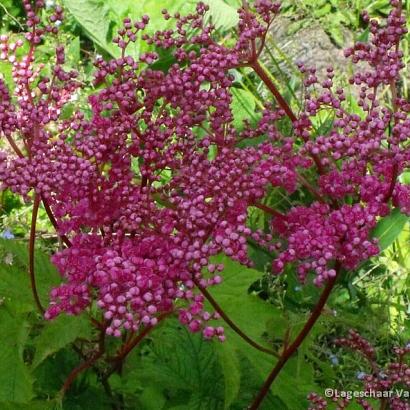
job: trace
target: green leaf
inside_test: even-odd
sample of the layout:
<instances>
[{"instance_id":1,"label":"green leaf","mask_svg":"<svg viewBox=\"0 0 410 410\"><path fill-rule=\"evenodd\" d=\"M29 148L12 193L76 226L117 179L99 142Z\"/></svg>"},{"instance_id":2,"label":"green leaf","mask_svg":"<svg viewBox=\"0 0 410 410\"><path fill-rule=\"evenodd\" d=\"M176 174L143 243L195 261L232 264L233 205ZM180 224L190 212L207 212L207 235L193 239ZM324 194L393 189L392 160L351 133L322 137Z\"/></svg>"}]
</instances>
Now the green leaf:
<instances>
[{"instance_id":1,"label":"green leaf","mask_svg":"<svg viewBox=\"0 0 410 410\"><path fill-rule=\"evenodd\" d=\"M273 350L273 344L268 334L273 332L275 337L282 338L287 327L281 310L264 301L256 295L248 293L249 285L261 278L261 273L253 269L246 268L226 257L218 256L215 262L224 264L225 268L222 273L223 282L209 290L225 312L241 330L261 345L269 347ZM313 367L309 364L305 363L303 349L287 363L271 390L278 400L284 401L292 410L305 409L307 404L305 399L307 394L313 386ZM254 369L246 372L255 371L263 381L272 369L277 360L275 357L259 351L249 345L224 323L227 336L226 348L234 350L237 354L246 356L251 363ZM299 315L297 323L303 324L306 319L305 315ZM316 332L312 332L312 334L304 343L308 346ZM294 387L295 383L301 386L296 393ZM268 327L272 331L268 333ZM274 395L270 398L274 401ZM275 408L271 406L265 408Z\"/></svg>"},{"instance_id":2,"label":"green leaf","mask_svg":"<svg viewBox=\"0 0 410 410\"><path fill-rule=\"evenodd\" d=\"M149 389L151 395L153 386L161 386L163 396L167 398L166 408L190 410L202 409L211 410L222 409L224 405L224 391L223 374L215 352L213 343L204 339L201 334L193 334L175 320L170 319L154 331L149 349L144 355L138 355L135 360L131 359L125 366L123 376L124 383L138 383L145 389ZM159 392L155 392L156 397Z\"/></svg>"},{"instance_id":3,"label":"green leaf","mask_svg":"<svg viewBox=\"0 0 410 410\"><path fill-rule=\"evenodd\" d=\"M14 88L14 84L12 76L12 67L11 63L4 61L0 61L0 79L2 79L8 87L10 93Z\"/></svg>"},{"instance_id":4,"label":"green leaf","mask_svg":"<svg viewBox=\"0 0 410 410\"><path fill-rule=\"evenodd\" d=\"M248 294L248 290L251 284L261 278L261 274L259 271L245 267L225 256L219 256L215 258L215 263L223 263L225 267L221 275L224 278L222 283L208 290L222 308L243 331L267 347L270 347L263 335L266 331L266 324L274 315L278 313L274 307L254 294Z\"/></svg>"},{"instance_id":5,"label":"green leaf","mask_svg":"<svg viewBox=\"0 0 410 410\"><path fill-rule=\"evenodd\" d=\"M60 315L59 317L47 323L41 333L34 341L34 346L36 350L32 366L33 370L49 356L57 352L61 349L73 342L78 338L81 337L86 339L90 337L91 330L88 322L84 316L68 316Z\"/></svg>"},{"instance_id":6,"label":"green leaf","mask_svg":"<svg viewBox=\"0 0 410 410\"><path fill-rule=\"evenodd\" d=\"M399 209L395 208L391 213L391 214L381 219L373 231L373 235L379 239L379 245L381 250L385 250L387 248L392 244L402 231L409 220L409 217L401 213Z\"/></svg>"},{"instance_id":7,"label":"green leaf","mask_svg":"<svg viewBox=\"0 0 410 410\"><path fill-rule=\"evenodd\" d=\"M28 246L26 242L15 239L16 240L0 240L0 255L2 255L2 260L0 260L0 296L4 297L8 300L13 311L26 311L35 310L28 272ZM46 305L49 293L52 287L60 283L61 279L55 268L51 263L48 255L40 251L35 251L35 269L37 289L41 300Z\"/></svg>"},{"instance_id":8,"label":"green leaf","mask_svg":"<svg viewBox=\"0 0 410 410\"><path fill-rule=\"evenodd\" d=\"M73 64L77 64L80 60L80 39L77 35L70 43L67 49L67 55L69 62Z\"/></svg>"},{"instance_id":9,"label":"green leaf","mask_svg":"<svg viewBox=\"0 0 410 410\"><path fill-rule=\"evenodd\" d=\"M314 17L319 18L325 16L331 12L331 6L330 4L326 4L321 7L318 7L313 10L313 13Z\"/></svg>"},{"instance_id":10,"label":"green leaf","mask_svg":"<svg viewBox=\"0 0 410 410\"><path fill-rule=\"evenodd\" d=\"M240 370L240 366L238 357L232 349L228 347L226 343L215 342L215 346L222 369L224 377L224 389L225 393L224 400L224 408L229 409L232 404L239 393L241 377Z\"/></svg>"},{"instance_id":11,"label":"green leaf","mask_svg":"<svg viewBox=\"0 0 410 410\"><path fill-rule=\"evenodd\" d=\"M333 42L339 47L343 47L345 41L344 40L344 36L340 25L332 25L326 29L327 34L328 34Z\"/></svg>"},{"instance_id":12,"label":"green leaf","mask_svg":"<svg viewBox=\"0 0 410 410\"><path fill-rule=\"evenodd\" d=\"M356 41L359 42L364 42L364 43L368 42L370 32L369 28L367 28L361 32L359 36L357 36Z\"/></svg>"},{"instance_id":13,"label":"green leaf","mask_svg":"<svg viewBox=\"0 0 410 410\"><path fill-rule=\"evenodd\" d=\"M111 20L109 16L109 9L102 0L63 0L64 5L74 17L84 30L89 38L109 54L114 57L118 57L120 54L120 50L111 41Z\"/></svg>"},{"instance_id":14,"label":"green leaf","mask_svg":"<svg viewBox=\"0 0 410 410\"><path fill-rule=\"evenodd\" d=\"M231 108L233 113L234 119L233 123L236 129L242 129L244 124L243 123L244 120L247 120L251 122L256 120L256 116L255 112L256 104L254 95L249 91L241 89L233 88L232 91L232 98Z\"/></svg>"},{"instance_id":15,"label":"green leaf","mask_svg":"<svg viewBox=\"0 0 410 410\"><path fill-rule=\"evenodd\" d=\"M377 0L371 3L366 7L366 11L370 14L377 12L386 13L389 7L389 1L387 0Z\"/></svg>"},{"instance_id":16,"label":"green leaf","mask_svg":"<svg viewBox=\"0 0 410 410\"><path fill-rule=\"evenodd\" d=\"M24 317L20 316L15 316L6 311L5 306L0 309L0 402L28 403L33 397L33 380L28 369L23 360L23 351L28 335L28 324Z\"/></svg>"},{"instance_id":17,"label":"green leaf","mask_svg":"<svg viewBox=\"0 0 410 410\"><path fill-rule=\"evenodd\" d=\"M36 401L31 401L27 404L23 404L14 402L0 402L0 406L1 410L60 410L58 406L55 401L46 401L44 400L40 401L34 400Z\"/></svg>"},{"instance_id":18,"label":"green leaf","mask_svg":"<svg viewBox=\"0 0 410 410\"><path fill-rule=\"evenodd\" d=\"M208 13L208 18L210 18L217 29L228 30L236 26L239 20L239 16L236 8L226 3L222 0L205 0L205 3L209 5L210 9Z\"/></svg>"},{"instance_id":19,"label":"green leaf","mask_svg":"<svg viewBox=\"0 0 410 410\"><path fill-rule=\"evenodd\" d=\"M404 171L399 177L399 181L404 184L410 185L410 171Z\"/></svg>"}]
</instances>

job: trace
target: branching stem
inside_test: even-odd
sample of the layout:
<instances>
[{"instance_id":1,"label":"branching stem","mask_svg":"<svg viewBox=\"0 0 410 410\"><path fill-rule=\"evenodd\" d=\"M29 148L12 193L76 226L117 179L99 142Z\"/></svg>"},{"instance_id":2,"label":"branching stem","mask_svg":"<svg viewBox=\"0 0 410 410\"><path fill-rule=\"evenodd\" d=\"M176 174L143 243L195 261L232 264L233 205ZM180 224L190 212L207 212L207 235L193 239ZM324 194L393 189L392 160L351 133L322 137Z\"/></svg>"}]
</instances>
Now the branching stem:
<instances>
[{"instance_id":1,"label":"branching stem","mask_svg":"<svg viewBox=\"0 0 410 410\"><path fill-rule=\"evenodd\" d=\"M284 215L280 212L272 208L260 203L254 203L253 206L275 217L284 217Z\"/></svg>"},{"instance_id":2,"label":"branching stem","mask_svg":"<svg viewBox=\"0 0 410 410\"><path fill-rule=\"evenodd\" d=\"M295 122L297 119L296 115L293 112L291 108L281 94L273 82L269 77L266 72L260 64L258 60L254 60L256 61L251 62L250 66L261 79L265 84L274 96L278 103L280 107L284 110L286 114L292 122Z\"/></svg>"},{"instance_id":3,"label":"branching stem","mask_svg":"<svg viewBox=\"0 0 410 410\"><path fill-rule=\"evenodd\" d=\"M279 357L278 353L270 349L264 347L259 344L253 340L240 329L229 317L222 308L207 290L207 289L203 287L195 277L193 277L193 281L200 291L222 318L231 328L234 331L246 342L253 347L258 350L273 356Z\"/></svg>"},{"instance_id":4,"label":"branching stem","mask_svg":"<svg viewBox=\"0 0 410 410\"><path fill-rule=\"evenodd\" d=\"M66 379L62 388L60 392L62 398L66 392L70 387L73 382L81 372L82 372L93 366L93 365L98 359L102 357L105 352L105 328L101 330L98 349L96 353L88 359L72 370Z\"/></svg>"},{"instance_id":5,"label":"branching stem","mask_svg":"<svg viewBox=\"0 0 410 410\"><path fill-rule=\"evenodd\" d=\"M258 394L249 409L254 410L258 409L263 400L268 393L273 382L287 362L298 349L309 333L319 318L324 307L335 285L340 269L339 263L335 268L337 273L335 277L331 278L328 282L319 299L308 320L292 344L287 347L283 352L275 366L268 376Z\"/></svg>"}]
</instances>

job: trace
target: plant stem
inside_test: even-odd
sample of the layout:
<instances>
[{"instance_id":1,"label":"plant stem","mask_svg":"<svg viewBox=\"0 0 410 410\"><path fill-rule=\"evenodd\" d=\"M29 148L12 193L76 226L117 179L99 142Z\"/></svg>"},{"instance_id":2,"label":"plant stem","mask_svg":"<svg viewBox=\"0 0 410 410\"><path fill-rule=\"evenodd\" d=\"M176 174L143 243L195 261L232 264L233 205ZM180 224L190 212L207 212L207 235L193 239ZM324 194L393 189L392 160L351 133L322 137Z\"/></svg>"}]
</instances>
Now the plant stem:
<instances>
[{"instance_id":1,"label":"plant stem","mask_svg":"<svg viewBox=\"0 0 410 410\"><path fill-rule=\"evenodd\" d=\"M289 119L293 122L298 121L296 116L289 105L283 97L275 85L257 59L253 61L248 65L251 67L264 83L274 96L279 105L285 112ZM310 154L317 168L320 175L324 173L323 167L320 159L316 154Z\"/></svg>"},{"instance_id":2,"label":"plant stem","mask_svg":"<svg viewBox=\"0 0 410 410\"><path fill-rule=\"evenodd\" d=\"M254 60L256 61L251 62L250 66L261 79L265 84L274 96L277 101L279 105L285 112L292 122L295 122L297 119L294 113L273 82L269 77L266 72L260 64L258 60Z\"/></svg>"},{"instance_id":3,"label":"plant stem","mask_svg":"<svg viewBox=\"0 0 410 410\"><path fill-rule=\"evenodd\" d=\"M213 307L230 327L234 331L246 342L258 350L268 354L280 358L279 354L272 350L268 348L262 346L253 340L240 329L229 317L222 308L207 290L207 289L203 287L195 277L191 278L200 291Z\"/></svg>"},{"instance_id":4,"label":"plant stem","mask_svg":"<svg viewBox=\"0 0 410 410\"><path fill-rule=\"evenodd\" d=\"M114 363L112 367L104 377L106 381L114 372L120 368L124 360L129 353L149 334L156 326L147 326L134 338L132 338L121 347L116 357L113 359ZM173 312L168 312L163 314L158 317L158 323L160 322L170 315Z\"/></svg>"},{"instance_id":5,"label":"plant stem","mask_svg":"<svg viewBox=\"0 0 410 410\"><path fill-rule=\"evenodd\" d=\"M60 235L59 233L59 229L58 224L55 218L50 206L45 198L42 198L42 201L47 214L50 221L55 229L57 233L57 234L66 245L67 247L71 247L71 242L67 237L66 235Z\"/></svg>"},{"instance_id":6,"label":"plant stem","mask_svg":"<svg viewBox=\"0 0 410 410\"><path fill-rule=\"evenodd\" d=\"M335 268L337 273L335 277L331 278L328 282L308 320L305 324L303 328L289 347L285 349L272 371L268 376L258 394L249 409L254 410L258 409L263 400L268 393L273 382L287 362L297 350L308 335L320 316L323 308L327 301L336 282L340 268L339 263Z\"/></svg>"},{"instance_id":7,"label":"plant stem","mask_svg":"<svg viewBox=\"0 0 410 410\"><path fill-rule=\"evenodd\" d=\"M385 202L387 202L392 196L396 185L398 174L398 165L397 161L394 161L393 168L392 176L391 179L389 189L385 196L384 201Z\"/></svg>"},{"instance_id":8,"label":"plant stem","mask_svg":"<svg viewBox=\"0 0 410 410\"><path fill-rule=\"evenodd\" d=\"M255 206L257 208L262 210L263 211L276 217L284 217L284 215L280 212L272 208L260 203L254 203L253 206Z\"/></svg>"},{"instance_id":9,"label":"plant stem","mask_svg":"<svg viewBox=\"0 0 410 410\"><path fill-rule=\"evenodd\" d=\"M40 201L40 197L36 192L34 196L34 201L32 215L30 234L29 243L29 274L32 292L36 306L43 315L45 311L42 305L38 294L35 277L35 265L34 267L35 249L36 225Z\"/></svg>"},{"instance_id":10,"label":"plant stem","mask_svg":"<svg viewBox=\"0 0 410 410\"><path fill-rule=\"evenodd\" d=\"M101 357L102 357L105 351L105 328L101 330L98 349L96 353L88 359L72 370L66 379L62 388L60 392L61 397L65 396L64 395L78 375L83 371L93 366L94 363Z\"/></svg>"},{"instance_id":11,"label":"plant stem","mask_svg":"<svg viewBox=\"0 0 410 410\"><path fill-rule=\"evenodd\" d=\"M4 134L9 144L12 148L16 154L19 158L24 158L24 155L19 148L14 140L11 135Z\"/></svg>"}]
</instances>

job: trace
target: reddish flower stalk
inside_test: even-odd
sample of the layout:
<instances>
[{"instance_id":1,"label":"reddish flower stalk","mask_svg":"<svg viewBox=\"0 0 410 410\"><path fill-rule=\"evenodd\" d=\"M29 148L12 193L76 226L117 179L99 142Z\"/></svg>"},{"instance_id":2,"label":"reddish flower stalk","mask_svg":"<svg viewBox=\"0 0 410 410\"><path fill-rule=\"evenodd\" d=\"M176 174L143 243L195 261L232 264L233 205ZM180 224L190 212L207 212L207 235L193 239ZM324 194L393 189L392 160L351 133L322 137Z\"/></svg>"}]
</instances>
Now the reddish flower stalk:
<instances>
[{"instance_id":1,"label":"reddish flower stalk","mask_svg":"<svg viewBox=\"0 0 410 410\"><path fill-rule=\"evenodd\" d=\"M71 242L66 235L62 235L59 233L59 229L58 224L55 218L50 206L45 198L41 198L48 217L53 226L57 233L57 234L65 244L68 248L72 245Z\"/></svg>"},{"instance_id":2,"label":"reddish flower stalk","mask_svg":"<svg viewBox=\"0 0 410 410\"><path fill-rule=\"evenodd\" d=\"M216 311L235 333L237 333L243 340L254 348L258 350L273 356L278 357L280 356L276 352L272 350L262 346L253 340L238 327L226 313L213 297L208 291L208 290L201 285L197 279L193 278L192 280L200 291L205 297Z\"/></svg>"},{"instance_id":3,"label":"reddish flower stalk","mask_svg":"<svg viewBox=\"0 0 410 410\"><path fill-rule=\"evenodd\" d=\"M297 118L290 107L266 72L260 64L258 60L250 63L250 66L261 79L265 84L274 96L278 103L280 107L284 110L286 114L292 122L296 122Z\"/></svg>"},{"instance_id":4,"label":"reddish flower stalk","mask_svg":"<svg viewBox=\"0 0 410 410\"><path fill-rule=\"evenodd\" d=\"M36 228L36 224L38 215L38 211L40 202L40 196L35 192L32 214L31 227L30 231L29 246L29 273L31 288L34 300L37 307L40 312L44 315L44 309L41 303L38 293L36 284L35 273L35 261L34 263L35 255L35 248Z\"/></svg>"},{"instance_id":5,"label":"reddish flower stalk","mask_svg":"<svg viewBox=\"0 0 410 410\"><path fill-rule=\"evenodd\" d=\"M279 359L279 360L268 376L258 394L249 408L251 410L257 410L269 391L272 384L288 361L298 349L308 335L319 318L326 303L335 285L340 272L340 265L335 267L337 275L329 280L321 295L308 320L293 342L284 351Z\"/></svg>"},{"instance_id":6,"label":"reddish flower stalk","mask_svg":"<svg viewBox=\"0 0 410 410\"><path fill-rule=\"evenodd\" d=\"M130 338L118 351L117 355L113 359L114 363L110 370L104 376L105 379L107 379L116 371L121 368L123 362L127 356L134 348L138 346L141 341L147 336L148 336L155 327L156 326L146 326L142 331L133 337ZM169 312L163 314L158 317L158 323L162 322L166 318L170 316L174 312Z\"/></svg>"},{"instance_id":7,"label":"reddish flower stalk","mask_svg":"<svg viewBox=\"0 0 410 410\"><path fill-rule=\"evenodd\" d=\"M98 350L88 359L72 370L66 379L60 391L60 396L63 397L66 392L80 373L88 369L93 366L95 362L96 362L104 355L105 351L105 328L100 332L100 336L98 346Z\"/></svg>"},{"instance_id":8,"label":"reddish flower stalk","mask_svg":"<svg viewBox=\"0 0 410 410\"><path fill-rule=\"evenodd\" d=\"M278 217L283 217L284 215L278 211L272 208L260 203L255 203L254 206L259 209L273 216Z\"/></svg>"}]
</instances>

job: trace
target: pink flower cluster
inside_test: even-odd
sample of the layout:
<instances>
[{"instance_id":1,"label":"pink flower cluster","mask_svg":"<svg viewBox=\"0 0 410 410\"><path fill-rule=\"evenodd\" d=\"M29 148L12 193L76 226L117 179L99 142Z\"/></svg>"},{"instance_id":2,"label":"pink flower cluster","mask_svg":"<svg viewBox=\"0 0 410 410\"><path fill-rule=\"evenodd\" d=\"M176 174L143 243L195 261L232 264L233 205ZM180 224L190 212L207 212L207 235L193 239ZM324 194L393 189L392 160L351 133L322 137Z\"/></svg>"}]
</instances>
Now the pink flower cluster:
<instances>
[{"instance_id":1,"label":"pink flower cluster","mask_svg":"<svg viewBox=\"0 0 410 410\"><path fill-rule=\"evenodd\" d=\"M57 32L56 22L64 17L58 6L44 27L38 16L44 2L25 0L29 30L26 38L30 47L27 55L19 58L16 50L23 45L5 36L0 37L1 57L13 65L14 93L0 79L0 130L16 153L0 152L0 179L4 186L28 198L34 190L54 216L59 234L64 236L69 247L55 254L52 259L66 282L51 291L51 303L45 317L52 318L62 312L78 314L95 301L108 325L107 333L118 337L123 329L137 331L141 325L154 325L161 313L178 310L180 319L192 331L202 331L205 337L224 337L222 328L210 326L209 320L219 317L205 309L203 289L222 282L223 265L213 263L212 258L222 253L247 266L251 265L247 250L247 240L252 239L270 251L280 250L272 267L279 273L288 264L296 264L302 281L312 272L318 286L337 275L336 266L351 269L378 252L377 243L370 235L378 217L389 214L390 202L410 214L410 189L396 180L410 164L410 153L405 147L410 135L409 104L395 94L392 109L380 104L377 97L378 86L387 83L393 88L402 68L399 40L406 31L400 7L395 1L386 27L372 24L372 45L356 46L349 53L355 62L364 60L370 64L372 82L364 85L358 73L352 81L361 86L359 103L364 114L350 113L343 90L333 88L333 70L329 69L319 95L310 87L318 82L314 70L301 66L308 89L302 112L292 120L292 132L285 136L279 130L279 123L289 112L288 108L267 103L255 125L246 120L240 131L235 128L232 108L234 80L233 71L246 66L255 67L271 23L279 11L279 3L268 0L257 0L253 8L245 3L240 9L237 42L231 47L219 44L217 33L207 19L208 6L202 3L188 17L163 11L163 18L175 20L175 28L141 36L150 46L173 51L174 63L166 72L154 68L159 56L154 50L135 58L127 54L127 45L136 41L149 23L147 15L135 23L127 18L114 41L122 51L120 58L108 60L96 58L94 79L95 91L88 97L88 111L76 110L68 120L62 117L62 109L82 89L77 72L65 69L64 46L57 45L52 77L44 77L35 61L35 50L46 34ZM284 211L271 210L261 204L273 187L291 195L298 190L314 198L309 206L293 206ZM270 232L253 232L247 224L250 207L266 208L273 216ZM333 110L336 119L326 135L314 135L313 119L322 109ZM253 142L242 149L242 142Z\"/></svg>"}]
</instances>

